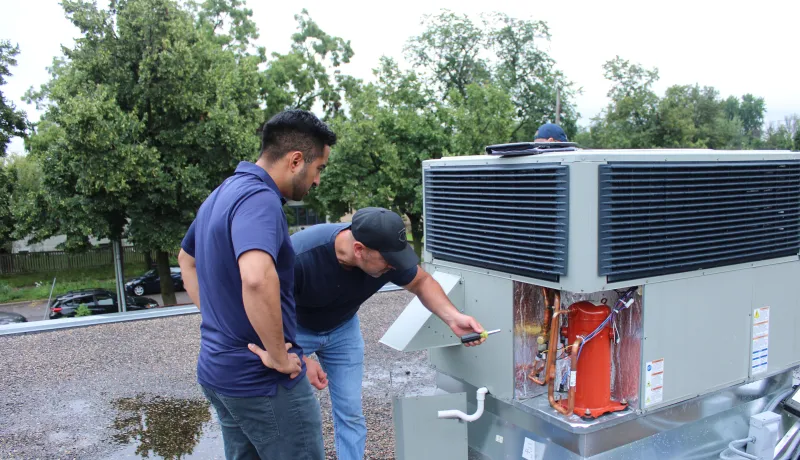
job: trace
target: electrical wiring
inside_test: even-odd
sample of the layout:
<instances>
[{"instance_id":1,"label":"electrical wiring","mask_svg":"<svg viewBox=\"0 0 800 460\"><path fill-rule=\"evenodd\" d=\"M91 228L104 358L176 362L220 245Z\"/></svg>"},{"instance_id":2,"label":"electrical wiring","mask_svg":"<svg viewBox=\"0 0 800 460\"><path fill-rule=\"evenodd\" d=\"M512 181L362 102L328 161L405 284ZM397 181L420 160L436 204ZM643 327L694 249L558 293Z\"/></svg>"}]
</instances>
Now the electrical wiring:
<instances>
[{"instance_id":1,"label":"electrical wiring","mask_svg":"<svg viewBox=\"0 0 800 460\"><path fill-rule=\"evenodd\" d=\"M577 358L580 358L581 353L585 344L595 337L606 327L611 323L616 331L616 325L614 321L616 317L620 312L630 308L634 301L633 297L638 288L634 287L626 290L615 290L615 293L619 296L617 301L609 314L597 328L585 337L580 337L583 339L579 347ZM567 350L571 347L563 345L556 349L556 359L562 359L568 356ZM540 356L546 356L549 351L545 350L540 352ZM533 373L536 370L534 366Z\"/></svg>"},{"instance_id":2,"label":"electrical wiring","mask_svg":"<svg viewBox=\"0 0 800 460\"><path fill-rule=\"evenodd\" d=\"M583 348L587 342L588 342L598 335L608 324L613 322L618 313L630 307L633 303L633 296L637 289L638 288L629 288L617 301L614 307L606 319L593 331L585 337L580 346L578 352L578 359L579 359Z\"/></svg>"}]
</instances>

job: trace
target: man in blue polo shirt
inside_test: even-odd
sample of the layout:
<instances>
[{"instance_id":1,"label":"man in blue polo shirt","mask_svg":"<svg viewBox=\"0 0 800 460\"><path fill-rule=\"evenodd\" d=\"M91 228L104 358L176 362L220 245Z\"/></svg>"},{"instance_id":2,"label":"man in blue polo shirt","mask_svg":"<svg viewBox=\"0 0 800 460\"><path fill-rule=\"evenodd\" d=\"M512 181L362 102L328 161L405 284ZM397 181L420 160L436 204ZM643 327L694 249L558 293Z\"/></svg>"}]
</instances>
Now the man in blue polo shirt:
<instances>
[{"instance_id":1,"label":"man in blue polo shirt","mask_svg":"<svg viewBox=\"0 0 800 460\"><path fill-rule=\"evenodd\" d=\"M306 377L302 351L296 338L296 318L294 296L294 273L295 255L282 208L285 198L301 200L312 187L318 184L337 136L311 112L296 110L279 113L263 126L261 153L257 163L241 162L233 175L212 192L201 206L183 241L179 259L185 287L201 314L201 339L196 376L205 395L216 409L222 429L226 459L323 459L324 451L319 404ZM256 347L267 350L257 355L248 350Z\"/></svg>"},{"instance_id":2,"label":"man in blue polo shirt","mask_svg":"<svg viewBox=\"0 0 800 460\"><path fill-rule=\"evenodd\" d=\"M438 282L418 266L419 259L407 241L405 225L398 214L382 208L364 208L355 213L351 223L315 225L291 236L296 253L295 286L298 320L297 340L306 356L316 352L324 370L312 359L304 358L308 368L308 378L315 387L322 389L329 385L333 414L335 446L339 460L363 460L367 433L362 407L361 393L363 372L364 344L357 313L361 305L387 283L392 282L417 295L425 307L442 319L458 337L473 332L482 332L483 328L475 319L459 312L448 299ZM466 345L478 345L486 339L482 339Z\"/></svg>"}]
</instances>

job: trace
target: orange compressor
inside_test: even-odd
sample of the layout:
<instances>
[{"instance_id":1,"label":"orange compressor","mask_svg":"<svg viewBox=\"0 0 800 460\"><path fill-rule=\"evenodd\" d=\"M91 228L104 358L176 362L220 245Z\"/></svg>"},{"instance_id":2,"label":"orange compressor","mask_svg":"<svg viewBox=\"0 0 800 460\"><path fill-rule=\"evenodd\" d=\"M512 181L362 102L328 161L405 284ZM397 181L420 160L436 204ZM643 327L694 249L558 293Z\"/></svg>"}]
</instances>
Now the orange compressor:
<instances>
[{"instance_id":1,"label":"orange compressor","mask_svg":"<svg viewBox=\"0 0 800 460\"><path fill-rule=\"evenodd\" d=\"M613 338L613 330L610 322L592 339L584 344L577 363L576 388L574 413L582 417L588 417L595 418L605 413L623 410L628 406L611 400L611 342ZM610 313L611 308L606 304L596 305L588 301L580 301L569 306L568 327L560 332L567 337L569 343L573 343L578 336L585 337L597 329Z\"/></svg>"}]
</instances>

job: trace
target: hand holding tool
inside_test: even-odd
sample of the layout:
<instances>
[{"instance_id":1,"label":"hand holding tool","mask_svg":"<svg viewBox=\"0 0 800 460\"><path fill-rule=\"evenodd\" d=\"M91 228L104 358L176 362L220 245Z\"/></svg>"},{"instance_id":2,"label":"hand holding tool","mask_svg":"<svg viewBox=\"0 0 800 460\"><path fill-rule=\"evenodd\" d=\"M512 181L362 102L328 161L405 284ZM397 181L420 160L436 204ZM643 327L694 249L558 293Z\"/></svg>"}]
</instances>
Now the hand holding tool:
<instances>
[{"instance_id":1,"label":"hand holding tool","mask_svg":"<svg viewBox=\"0 0 800 460\"><path fill-rule=\"evenodd\" d=\"M480 340L482 338L486 338L490 335L500 332L502 330L498 329L496 330L488 331L484 331L480 333L474 333L467 334L461 337L461 343L467 343Z\"/></svg>"}]
</instances>

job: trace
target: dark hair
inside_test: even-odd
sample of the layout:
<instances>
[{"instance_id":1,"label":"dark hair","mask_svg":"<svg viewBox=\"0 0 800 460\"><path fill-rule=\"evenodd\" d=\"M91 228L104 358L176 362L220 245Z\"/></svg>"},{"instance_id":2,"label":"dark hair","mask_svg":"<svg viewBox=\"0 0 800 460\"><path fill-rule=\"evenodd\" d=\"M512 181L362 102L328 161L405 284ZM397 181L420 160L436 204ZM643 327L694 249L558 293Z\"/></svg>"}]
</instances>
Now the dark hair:
<instances>
[{"instance_id":1,"label":"dark hair","mask_svg":"<svg viewBox=\"0 0 800 460\"><path fill-rule=\"evenodd\" d=\"M277 114L263 125L261 137L261 155L271 162L279 160L291 151L302 151L306 162L311 163L321 156L325 145L332 146L336 143L337 138L335 133L312 113L304 110L287 110Z\"/></svg>"}]
</instances>

